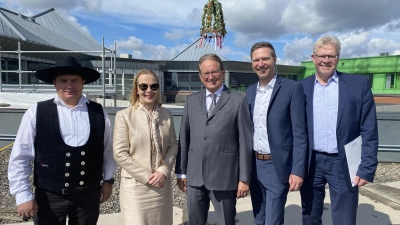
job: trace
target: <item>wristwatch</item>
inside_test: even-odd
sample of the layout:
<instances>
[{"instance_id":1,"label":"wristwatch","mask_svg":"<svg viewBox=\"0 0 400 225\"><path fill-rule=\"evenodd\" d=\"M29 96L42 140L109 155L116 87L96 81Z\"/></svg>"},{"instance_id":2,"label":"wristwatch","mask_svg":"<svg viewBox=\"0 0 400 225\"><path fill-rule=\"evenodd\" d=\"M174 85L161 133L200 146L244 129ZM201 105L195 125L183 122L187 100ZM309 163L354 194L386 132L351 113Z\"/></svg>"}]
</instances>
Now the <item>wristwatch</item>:
<instances>
[{"instance_id":1,"label":"wristwatch","mask_svg":"<svg viewBox=\"0 0 400 225\"><path fill-rule=\"evenodd\" d=\"M116 179L112 178L108 180L104 180L103 183L105 182L111 184L109 185L113 185L115 181L115 180Z\"/></svg>"}]
</instances>

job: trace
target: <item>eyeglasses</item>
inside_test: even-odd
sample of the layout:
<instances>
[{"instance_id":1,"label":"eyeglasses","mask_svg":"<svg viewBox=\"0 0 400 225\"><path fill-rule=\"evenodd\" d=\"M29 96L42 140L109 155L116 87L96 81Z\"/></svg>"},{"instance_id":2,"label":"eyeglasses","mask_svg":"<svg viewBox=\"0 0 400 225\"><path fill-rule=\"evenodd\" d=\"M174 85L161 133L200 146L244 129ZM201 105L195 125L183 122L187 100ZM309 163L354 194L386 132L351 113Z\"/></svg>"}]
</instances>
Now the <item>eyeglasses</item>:
<instances>
[{"instance_id":1,"label":"eyeglasses","mask_svg":"<svg viewBox=\"0 0 400 225\"><path fill-rule=\"evenodd\" d=\"M144 83L142 83L138 85L140 90L145 91L148 89L149 85ZM150 85L150 89L154 91L157 91L159 89L159 85L158 83L154 83Z\"/></svg>"},{"instance_id":2,"label":"eyeglasses","mask_svg":"<svg viewBox=\"0 0 400 225\"><path fill-rule=\"evenodd\" d=\"M200 73L203 78L207 78L211 75L215 77L216 76L218 76L221 71L222 70L215 70L215 71Z\"/></svg>"},{"instance_id":3,"label":"eyeglasses","mask_svg":"<svg viewBox=\"0 0 400 225\"><path fill-rule=\"evenodd\" d=\"M334 55L318 55L314 54L314 55L318 60L322 61L326 59L327 57L329 61L333 61L338 59L339 55L338 54Z\"/></svg>"}]
</instances>

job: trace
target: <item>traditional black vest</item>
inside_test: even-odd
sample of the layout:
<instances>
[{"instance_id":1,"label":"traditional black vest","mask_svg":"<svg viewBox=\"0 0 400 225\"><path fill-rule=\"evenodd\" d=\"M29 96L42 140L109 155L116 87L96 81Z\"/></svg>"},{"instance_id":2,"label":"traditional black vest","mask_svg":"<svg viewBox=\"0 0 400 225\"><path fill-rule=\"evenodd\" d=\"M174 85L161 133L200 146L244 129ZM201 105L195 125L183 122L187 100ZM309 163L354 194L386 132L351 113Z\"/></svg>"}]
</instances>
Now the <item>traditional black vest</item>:
<instances>
[{"instance_id":1,"label":"traditional black vest","mask_svg":"<svg viewBox=\"0 0 400 225\"><path fill-rule=\"evenodd\" d=\"M61 136L57 106L54 102L54 98L50 100L39 102L37 106L36 127L36 136L34 142L35 151L34 170L34 186L50 190L71 189L77 187L82 187L99 183L102 179L102 173L104 150L104 136L105 124L103 110L100 104L91 101L87 104L90 127L90 134L86 144L78 147L73 147L66 144Z\"/></svg>"}]
</instances>

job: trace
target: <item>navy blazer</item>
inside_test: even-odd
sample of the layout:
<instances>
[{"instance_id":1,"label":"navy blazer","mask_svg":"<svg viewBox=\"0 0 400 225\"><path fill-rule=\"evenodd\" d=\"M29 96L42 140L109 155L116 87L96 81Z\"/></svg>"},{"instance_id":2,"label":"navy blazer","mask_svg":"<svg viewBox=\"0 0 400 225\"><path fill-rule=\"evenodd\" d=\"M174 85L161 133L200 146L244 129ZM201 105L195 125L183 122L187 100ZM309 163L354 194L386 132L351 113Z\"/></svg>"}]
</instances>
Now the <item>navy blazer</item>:
<instances>
[{"instance_id":1,"label":"navy blazer","mask_svg":"<svg viewBox=\"0 0 400 225\"><path fill-rule=\"evenodd\" d=\"M282 183L288 183L289 175L292 174L305 178L306 173L308 154L307 127L306 122L305 99L302 85L298 82L285 78L283 78L278 75L272 93L267 113L267 121L265 121L267 125L268 139L275 169ZM252 121L253 119L254 105L256 96L257 82L246 90L246 97L249 105Z\"/></svg>"},{"instance_id":2,"label":"navy blazer","mask_svg":"<svg viewBox=\"0 0 400 225\"><path fill-rule=\"evenodd\" d=\"M375 104L368 79L362 76L351 74L347 74L337 71L339 82L339 100L337 120L337 127L336 131L338 152L346 182L350 190L355 191L358 187L352 187L344 147L348 143L352 141L361 135L362 139L362 148L361 163L357 172L357 176L370 182L373 181L378 162L377 160L378 142L378 137L376 111ZM301 81L304 88L304 92L306 97L306 104L309 142L310 150L314 149L313 110L313 98L314 84L316 79L315 74Z\"/></svg>"}]
</instances>

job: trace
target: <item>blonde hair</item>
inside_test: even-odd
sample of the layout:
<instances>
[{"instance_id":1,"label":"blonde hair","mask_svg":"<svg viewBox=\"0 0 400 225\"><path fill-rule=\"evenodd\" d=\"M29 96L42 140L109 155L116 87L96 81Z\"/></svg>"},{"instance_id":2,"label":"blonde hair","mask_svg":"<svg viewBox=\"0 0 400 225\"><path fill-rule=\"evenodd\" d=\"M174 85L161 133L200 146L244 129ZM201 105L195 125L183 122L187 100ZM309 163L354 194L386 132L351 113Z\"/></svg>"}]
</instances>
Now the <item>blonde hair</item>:
<instances>
[{"instance_id":1,"label":"blonde hair","mask_svg":"<svg viewBox=\"0 0 400 225\"><path fill-rule=\"evenodd\" d=\"M156 79L158 84L159 84L159 80L155 72L151 70L147 69L142 69L144 70L140 70L134 77L132 91L130 97L130 102L131 106L137 106L138 101L139 103L138 89L138 78L142 75L146 74L153 75ZM160 90L159 88L157 98L155 102L159 107L162 105L161 98ZM161 86L160 87L161 89Z\"/></svg>"}]
</instances>

